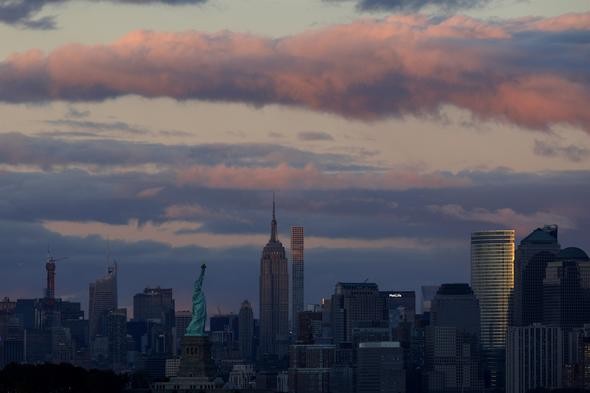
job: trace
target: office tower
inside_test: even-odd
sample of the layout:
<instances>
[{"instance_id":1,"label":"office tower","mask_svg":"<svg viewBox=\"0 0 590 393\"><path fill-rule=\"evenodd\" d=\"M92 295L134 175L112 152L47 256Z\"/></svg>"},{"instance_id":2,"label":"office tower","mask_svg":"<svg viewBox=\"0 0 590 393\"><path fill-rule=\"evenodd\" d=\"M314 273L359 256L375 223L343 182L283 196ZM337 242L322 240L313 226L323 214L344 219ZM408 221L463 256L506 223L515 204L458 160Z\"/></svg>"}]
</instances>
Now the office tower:
<instances>
[{"instance_id":1,"label":"office tower","mask_svg":"<svg viewBox=\"0 0 590 393\"><path fill-rule=\"evenodd\" d=\"M586 323L590 323L590 260L585 252L578 248L572 247L560 250L555 261L547 263L545 278L543 282L543 321L544 325L562 327L566 332L575 327L581 327Z\"/></svg>"},{"instance_id":2,"label":"office tower","mask_svg":"<svg viewBox=\"0 0 590 393\"><path fill-rule=\"evenodd\" d=\"M577 389L590 389L590 325L586 324L581 328L575 328L568 333L566 351L567 355L566 364L564 370L564 388Z\"/></svg>"},{"instance_id":3,"label":"office tower","mask_svg":"<svg viewBox=\"0 0 590 393\"><path fill-rule=\"evenodd\" d=\"M289 348L289 393L326 393L330 392L330 372L335 360L335 345L291 345Z\"/></svg>"},{"instance_id":4,"label":"office tower","mask_svg":"<svg viewBox=\"0 0 590 393\"><path fill-rule=\"evenodd\" d=\"M173 296L173 290L159 287L155 288L148 288L150 287L144 289L143 293L135 294L133 300L134 304L133 315L133 320L147 320L158 321L158 323L174 326L174 322L172 322L174 316L175 302Z\"/></svg>"},{"instance_id":5,"label":"office tower","mask_svg":"<svg viewBox=\"0 0 590 393\"><path fill-rule=\"evenodd\" d=\"M223 314L215 315L210 317L210 332L227 332L231 333L233 339L237 339L239 336L239 315L231 313L232 314Z\"/></svg>"},{"instance_id":6,"label":"office tower","mask_svg":"<svg viewBox=\"0 0 590 393\"><path fill-rule=\"evenodd\" d=\"M108 339L108 351L110 363L114 369L119 370L125 368L127 361L127 309L118 309L107 312L107 315L103 318L104 330Z\"/></svg>"},{"instance_id":7,"label":"office tower","mask_svg":"<svg viewBox=\"0 0 590 393\"><path fill-rule=\"evenodd\" d=\"M399 343L391 341L379 342L360 343L358 350L357 383L356 393L406 393L406 375L404 367L403 351Z\"/></svg>"},{"instance_id":8,"label":"office tower","mask_svg":"<svg viewBox=\"0 0 590 393\"><path fill-rule=\"evenodd\" d=\"M291 250L292 272L292 314L291 319L294 337L297 337L298 321L298 314L304 310L304 228L301 226L293 226L291 229Z\"/></svg>"},{"instance_id":9,"label":"office tower","mask_svg":"<svg viewBox=\"0 0 590 393\"><path fill-rule=\"evenodd\" d=\"M509 319L510 300L514 284L514 248L515 230L492 230L472 233L471 238L471 284L480 306L480 338L485 357L487 372L486 381L487 387L501 389L505 386L504 376L505 366L504 361L506 336Z\"/></svg>"},{"instance_id":10,"label":"office tower","mask_svg":"<svg viewBox=\"0 0 590 393\"><path fill-rule=\"evenodd\" d=\"M4 308L0 312L0 369L6 365L14 362L19 363L25 361L25 332L21 320L13 314L14 309L10 310L10 311Z\"/></svg>"},{"instance_id":11,"label":"office tower","mask_svg":"<svg viewBox=\"0 0 590 393\"><path fill-rule=\"evenodd\" d=\"M480 336L480 309L479 302L472 289L468 284L459 283L457 284L444 284L440 286L438 291L432 302L430 321L430 326L435 327L453 327L460 331L476 336Z\"/></svg>"},{"instance_id":12,"label":"office tower","mask_svg":"<svg viewBox=\"0 0 590 393\"><path fill-rule=\"evenodd\" d=\"M251 388L256 375L255 373L254 366L249 364L247 365L240 364L242 365L234 365L229 375L228 381L228 385L226 389L231 390L235 390L239 391L246 390L252 390Z\"/></svg>"},{"instance_id":13,"label":"office tower","mask_svg":"<svg viewBox=\"0 0 590 393\"><path fill-rule=\"evenodd\" d=\"M114 311L118 308L117 285L117 265L115 261L107 267L107 275L97 280L89 285L89 334L91 342L97 334L106 334L102 330L102 320L109 312Z\"/></svg>"},{"instance_id":14,"label":"office tower","mask_svg":"<svg viewBox=\"0 0 590 393\"><path fill-rule=\"evenodd\" d=\"M543 281L547 263L553 261L560 250L560 245L558 241L558 227L554 225L547 225L542 228L537 228L521 241L515 252L515 274L512 317L514 326L527 326L533 323L540 323L543 319Z\"/></svg>"},{"instance_id":15,"label":"office tower","mask_svg":"<svg viewBox=\"0 0 590 393\"><path fill-rule=\"evenodd\" d=\"M156 287L158 288L145 288L142 293L135 294L133 300L134 304L133 315L133 321L150 321L148 335L150 338L150 352L164 354L172 354L176 353L176 331L175 302L173 296L173 289Z\"/></svg>"},{"instance_id":16,"label":"office tower","mask_svg":"<svg viewBox=\"0 0 590 393\"><path fill-rule=\"evenodd\" d=\"M525 327L510 327L508 332L506 352L506 393L525 393L537 388L556 389L562 387L562 370L564 365L563 342L563 333L559 327L551 327L535 324Z\"/></svg>"},{"instance_id":17,"label":"office tower","mask_svg":"<svg viewBox=\"0 0 590 393\"><path fill-rule=\"evenodd\" d=\"M338 283L335 288L335 292L332 297L331 304L331 324L334 343L339 344L345 342L352 342L352 337L353 328L358 326L361 322L380 322L385 321L383 299L380 294L377 284L373 283Z\"/></svg>"},{"instance_id":18,"label":"office tower","mask_svg":"<svg viewBox=\"0 0 590 393\"><path fill-rule=\"evenodd\" d=\"M247 361L251 361L254 357L254 322L253 311L250 303L248 300L244 300L241 305L238 317L239 325L239 345L241 357Z\"/></svg>"},{"instance_id":19,"label":"office tower","mask_svg":"<svg viewBox=\"0 0 590 393\"><path fill-rule=\"evenodd\" d=\"M176 337L176 343L177 353L180 349L180 343L185 334L186 330L190 323L192 319L192 311L187 310L176 311L175 315Z\"/></svg>"},{"instance_id":20,"label":"office tower","mask_svg":"<svg viewBox=\"0 0 590 393\"><path fill-rule=\"evenodd\" d=\"M425 330L425 378L430 392L449 393L461 392L466 393L475 393L483 391L483 370L480 364L479 336L480 332L480 312L479 303L472 290L468 284L443 284L432 301L431 316L431 323Z\"/></svg>"},{"instance_id":21,"label":"office tower","mask_svg":"<svg viewBox=\"0 0 590 393\"><path fill-rule=\"evenodd\" d=\"M421 309L422 313L429 313L431 308L431 302L434 297L438 291L439 287L438 285L430 285L421 287L422 305Z\"/></svg>"},{"instance_id":22,"label":"office tower","mask_svg":"<svg viewBox=\"0 0 590 393\"><path fill-rule=\"evenodd\" d=\"M303 311L298 314L297 343L300 344L314 344L317 338L322 336L323 313L320 311Z\"/></svg>"},{"instance_id":23,"label":"office tower","mask_svg":"<svg viewBox=\"0 0 590 393\"><path fill-rule=\"evenodd\" d=\"M262 252L260 267L260 337L259 356L275 355L280 359L287 355L289 336L289 295L288 262L284 247L278 239L275 203L273 198L273 213L271 225L271 237Z\"/></svg>"},{"instance_id":24,"label":"office tower","mask_svg":"<svg viewBox=\"0 0 590 393\"><path fill-rule=\"evenodd\" d=\"M389 321L390 328L394 329L401 323L406 322L413 324L415 319L416 297L414 291L381 291L380 293L383 298L384 308L384 319Z\"/></svg>"}]
</instances>

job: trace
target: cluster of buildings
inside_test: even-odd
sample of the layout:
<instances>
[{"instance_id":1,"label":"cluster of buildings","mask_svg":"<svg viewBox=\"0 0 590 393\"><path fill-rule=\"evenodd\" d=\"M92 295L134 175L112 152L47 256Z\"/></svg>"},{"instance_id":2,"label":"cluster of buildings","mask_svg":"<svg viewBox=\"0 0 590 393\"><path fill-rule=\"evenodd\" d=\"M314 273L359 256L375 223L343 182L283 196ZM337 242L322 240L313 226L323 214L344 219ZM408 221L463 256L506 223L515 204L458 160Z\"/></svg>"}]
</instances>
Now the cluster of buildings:
<instances>
[{"instance_id":1,"label":"cluster of buildings","mask_svg":"<svg viewBox=\"0 0 590 393\"><path fill-rule=\"evenodd\" d=\"M536 388L590 388L590 260L584 251L575 247L562 248L558 240L558 227L551 225L536 229L516 246L514 230L477 231L471 235L471 282L423 286L418 300L414 291L391 290L370 282L338 282L331 295L311 305L304 305L304 232L302 227L292 226L289 253L279 240L274 204L270 238L263 248L260 263L259 303L255 305L244 299L237 313L212 315L209 321L208 341L216 372L206 390L308 393L402 393L408 392L465 393L499 392L523 393ZM111 260L106 275L90 285L87 319L79 304L55 298L55 259L50 256L47 262L47 289L45 298L0 301L0 366L13 362L69 362L86 367L111 368L119 372L141 372L155 382L177 377L181 366L181 341L192 316L190 311L176 311L172 288L148 288L134 296L133 316L117 306L117 264Z\"/></svg>"}]
</instances>

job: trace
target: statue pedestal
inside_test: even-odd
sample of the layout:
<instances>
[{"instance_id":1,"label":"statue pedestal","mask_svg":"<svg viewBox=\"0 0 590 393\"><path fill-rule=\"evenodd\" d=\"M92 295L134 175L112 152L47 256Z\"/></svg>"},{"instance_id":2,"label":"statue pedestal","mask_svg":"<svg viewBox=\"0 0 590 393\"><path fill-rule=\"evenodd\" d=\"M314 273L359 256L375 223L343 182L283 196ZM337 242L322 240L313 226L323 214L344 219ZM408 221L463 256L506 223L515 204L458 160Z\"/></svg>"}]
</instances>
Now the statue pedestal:
<instances>
[{"instance_id":1,"label":"statue pedestal","mask_svg":"<svg viewBox=\"0 0 590 393\"><path fill-rule=\"evenodd\" d=\"M178 377L191 378L205 378L212 380L216 375L216 369L211 356L211 344L207 336L184 336L181 342L181 350L182 350Z\"/></svg>"}]
</instances>

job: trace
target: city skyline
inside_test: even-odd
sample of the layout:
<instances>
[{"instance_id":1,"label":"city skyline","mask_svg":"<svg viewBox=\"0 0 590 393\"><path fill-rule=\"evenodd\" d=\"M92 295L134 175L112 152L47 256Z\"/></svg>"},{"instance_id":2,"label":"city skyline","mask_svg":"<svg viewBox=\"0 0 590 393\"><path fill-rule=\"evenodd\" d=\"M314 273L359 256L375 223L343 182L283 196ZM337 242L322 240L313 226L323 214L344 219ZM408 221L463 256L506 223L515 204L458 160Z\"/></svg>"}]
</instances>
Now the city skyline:
<instances>
[{"instance_id":1,"label":"city skyline","mask_svg":"<svg viewBox=\"0 0 590 393\"><path fill-rule=\"evenodd\" d=\"M129 308L133 291L149 286L173 287L189 275L196 257L209 263L218 286L210 290L217 307L235 307L230 291L242 302L256 284L260 247L267 240L266 221L271 190L277 191L282 223L281 239L289 239L289 226L305 227L306 303L323 295L325 285L362 276L377 281L392 277L395 286L414 290L425 281L469 281L469 232L513 227L519 237L546 223L558 223L564 243L590 249L586 228L590 227L590 144L586 103L589 95L586 39L590 31L590 9L586 0L478 1L407 1L405 8L384 0L378 8L361 1L292 0L127 1L18 1L0 4L0 248L7 296L38 294L47 244L66 260L58 262L58 287L62 297L86 300L87 290L80 282L91 282L102 274L108 240L120 263L121 297ZM232 271L237 275L224 279L215 272ZM191 295L179 285L181 299Z\"/></svg>"}]
</instances>

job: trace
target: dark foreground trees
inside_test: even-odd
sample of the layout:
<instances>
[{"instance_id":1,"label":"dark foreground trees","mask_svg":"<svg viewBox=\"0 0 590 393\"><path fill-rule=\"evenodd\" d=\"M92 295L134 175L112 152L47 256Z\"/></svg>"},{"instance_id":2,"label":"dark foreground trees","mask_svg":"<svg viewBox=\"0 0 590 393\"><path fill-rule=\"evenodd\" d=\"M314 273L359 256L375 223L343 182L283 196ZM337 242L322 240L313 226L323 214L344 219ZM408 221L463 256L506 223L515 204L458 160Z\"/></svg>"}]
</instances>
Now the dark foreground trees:
<instances>
[{"instance_id":1,"label":"dark foreground trees","mask_svg":"<svg viewBox=\"0 0 590 393\"><path fill-rule=\"evenodd\" d=\"M110 371L96 370L88 370L68 364L48 364L32 365L10 364L0 371L0 392L7 393L116 393L123 392L126 385L126 377L114 373Z\"/></svg>"}]
</instances>

